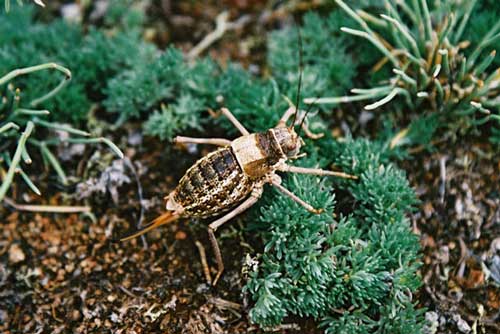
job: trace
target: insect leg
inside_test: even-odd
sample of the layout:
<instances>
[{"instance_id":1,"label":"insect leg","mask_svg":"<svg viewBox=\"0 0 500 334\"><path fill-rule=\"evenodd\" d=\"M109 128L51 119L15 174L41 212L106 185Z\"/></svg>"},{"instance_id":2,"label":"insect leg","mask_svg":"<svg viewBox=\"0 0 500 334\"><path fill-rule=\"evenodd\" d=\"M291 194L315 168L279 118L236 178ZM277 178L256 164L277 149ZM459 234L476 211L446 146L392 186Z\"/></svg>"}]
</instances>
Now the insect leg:
<instances>
[{"instance_id":1,"label":"insect leg","mask_svg":"<svg viewBox=\"0 0 500 334\"><path fill-rule=\"evenodd\" d=\"M226 139L220 138L196 138L180 136L178 136L174 138L174 143L182 143L203 144L207 144L221 146L229 146L231 143L231 141Z\"/></svg>"},{"instance_id":2,"label":"insect leg","mask_svg":"<svg viewBox=\"0 0 500 334\"><path fill-rule=\"evenodd\" d=\"M226 116L237 129L244 135L248 135L250 134L249 132L236 118L227 108L221 108L222 113Z\"/></svg>"},{"instance_id":3,"label":"insect leg","mask_svg":"<svg viewBox=\"0 0 500 334\"><path fill-rule=\"evenodd\" d=\"M248 198L236 208L222 217L216 220L209 225L208 230L209 237L215 254L218 267L218 271L216 276L213 282L214 287L215 286L222 273L224 269L224 266L220 249L216 238L214 233L217 229L219 227L234 217L243 212L252 206L258 201L261 196L263 192L263 188L261 184L258 184L253 190L249 198Z\"/></svg>"},{"instance_id":4,"label":"insect leg","mask_svg":"<svg viewBox=\"0 0 500 334\"><path fill-rule=\"evenodd\" d=\"M286 123L290 117L294 114L296 109L294 105L292 103L290 106L283 115L279 121L277 125L277 127L282 127L286 126Z\"/></svg>"},{"instance_id":5,"label":"insect leg","mask_svg":"<svg viewBox=\"0 0 500 334\"><path fill-rule=\"evenodd\" d=\"M350 179L358 179L358 177L354 175L352 175L345 173L326 170L314 168L307 168L288 165L284 164L278 167L279 171L296 173L303 174L307 174L325 176L333 176Z\"/></svg>"},{"instance_id":6,"label":"insect leg","mask_svg":"<svg viewBox=\"0 0 500 334\"><path fill-rule=\"evenodd\" d=\"M302 206L307 210L310 212L317 214L323 212L323 209L316 209L312 206L306 202L301 199L293 193L284 187L275 180L274 180L270 183L274 186L283 194L289 197L294 201Z\"/></svg>"},{"instance_id":7,"label":"insect leg","mask_svg":"<svg viewBox=\"0 0 500 334\"><path fill-rule=\"evenodd\" d=\"M302 126L301 124L302 129L307 137L314 140L321 138L324 136L324 133L314 134L309 128L307 122L302 122Z\"/></svg>"}]
</instances>

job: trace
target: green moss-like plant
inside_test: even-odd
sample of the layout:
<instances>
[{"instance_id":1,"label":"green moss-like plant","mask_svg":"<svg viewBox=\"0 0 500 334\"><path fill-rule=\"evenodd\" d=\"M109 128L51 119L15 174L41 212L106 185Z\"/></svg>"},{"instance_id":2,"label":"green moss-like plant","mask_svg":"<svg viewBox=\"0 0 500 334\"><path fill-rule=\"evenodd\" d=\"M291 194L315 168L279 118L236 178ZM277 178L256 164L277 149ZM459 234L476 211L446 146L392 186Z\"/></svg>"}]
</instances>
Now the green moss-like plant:
<instances>
[{"instance_id":1,"label":"green moss-like plant","mask_svg":"<svg viewBox=\"0 0 500 334\"><path fill-rule=\"evenodd\" d=\"M305 176L287 175L286 186L306 201L317 207L325 208L325 212L319 215L309 213L292 201L277 194L266 200L253 227L261 230L265 243L265 247L256 270L250 273L250 278L245 289L250 292L255 303L250 313L251 320L263 326L279 325L288 315L309 316L319 320L327 333L392 333L419 332L422 325L422 311L415 309L412 294L421 284L416 274L418 267L418 238L411 233L407 216L416 202L414 195L403 173L387 162L388 153L380 151L381 145L364 140L349 140L334 145L331 138L325 144L328 156L336 156L335 163L345 171L359 175L359 180L335 185L334 180ZM345 189L350 194L342 193L348 199L336 197L333 190L337 187ZM312 157L304 163L316 165L319 157Z\"/></svg>"},{"instance_id":2,"label":"green moss-like plant","mask_svg":"<svg viewBox=\"0 0 500 334\"><path fill-rule=\"evenodd\" d=\"M268 53L267 57L271 72L279 84L280 88L294 101L296 96L299 76L299 47L302 47L303 59L303 96L322 96L326 94L344 94L352 85L353 78L356 73L356 69L351 56L347 51L352 45L349 39L340 33L340 28L343 23L350 22L338 11L333 11L327 17L323 18L317 13L311 12L305 14L300 28L301 32L302 45L298 44L297 27L292 26L272 32L268 38Z\"/></svg>"},{"instance_id":3,"label":"green moss-like plant","mask_svg":"<svg viewBox=\"0 0 500 334\"><path fill-rule=\"evenodd\" d=\"M34 7L26 5L22 7L15 7L8 14L0 12L0 73L7 73L17 68L33 66L40 63L55 62L72 70L73 77L72 84L51 99L46 100L35 107L49 109L53 112L49 119L77 124L85 120L93 103L99 102L103 97L103 92L108 80L125 70L152 59L156 50L152 45L141 41L140 32L135 30L114 32L111 36L91 28L88 34L84 35L80 26L59 19L47 24L39 23L34 21ZM43 72L17 79L16 85L21 88L21 92L23 100L33 100L38 92L48 90L57 83L58 79Z\"/></svg>"}]
</instances>

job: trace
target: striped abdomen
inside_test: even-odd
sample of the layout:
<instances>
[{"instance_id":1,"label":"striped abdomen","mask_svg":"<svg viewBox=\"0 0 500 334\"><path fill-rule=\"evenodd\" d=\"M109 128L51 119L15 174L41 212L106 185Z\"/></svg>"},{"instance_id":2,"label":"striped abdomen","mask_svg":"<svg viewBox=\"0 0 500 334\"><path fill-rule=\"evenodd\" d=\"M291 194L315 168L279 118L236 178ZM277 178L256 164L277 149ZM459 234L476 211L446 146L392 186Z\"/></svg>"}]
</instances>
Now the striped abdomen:
<instances>
[{"instance_id":1,"label":"striped abdomen","mask_svg":"<svg viewBox=\"0 0 500 334\"><path fill-rule=\"evenodd\" d=\"M207 217L215 215L228 210L233 207L247 197L252 190L254 182L241 169L232 151L231 147L224 147L209 154L196 162L186 173L180 181L175 191L174 200L184 208L184 214L193 217Z\"/></svg>"}]
</instances>

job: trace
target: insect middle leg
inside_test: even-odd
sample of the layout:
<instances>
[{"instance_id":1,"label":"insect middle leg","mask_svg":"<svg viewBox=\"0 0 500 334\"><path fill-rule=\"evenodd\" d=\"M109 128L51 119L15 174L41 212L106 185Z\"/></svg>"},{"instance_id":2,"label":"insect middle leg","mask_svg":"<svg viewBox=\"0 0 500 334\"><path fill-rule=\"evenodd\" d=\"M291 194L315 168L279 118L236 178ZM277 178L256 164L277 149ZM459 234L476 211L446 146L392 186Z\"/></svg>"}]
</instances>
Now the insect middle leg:
<instances>
[{"instance_id":1,"label":"insect middle leg","mask_svg":"<svg viewBox=\"0 0 500 334\"><path fill-rule=\"evenodd\" d=\"M231 143L231 141L227 139L221 138L196 138L180 136L178 136L174 138L174 142L177 143L181 143L186 144L190 143L195 144L205 144L221 146L229 146Z\"/></svg>"},{"instance_id":2,"label":"insect middle leg","mask_svg":"<svg viewBox=\"0 0 500 334\"><path fill-rule=\"evenodd\" d=\"M224 216L216 220L209 225L208 230L209 237L214 251L218 267L218 271L216 276L213 282L214 287L215 286L222 273L224 269L224 266L220 249L214 232L216 231L218 227L229 221L229 220L243 212L252 206L258 201L261 196L263 192L263 188L262 184L257 184L253 190L250 196L242 203L240 205Z\"/></svg>"},{"instance_id":3,"label":"insect middle leg","mask_svg":"<svg viewBox=\"0 0 500 334\"><path fill-rule=\"evenodd\" d=\"M317 209L313 207L313 206L299 198L299 197L292 192L287 189L280 184L280 179L273 179L271 182L272 185L283 194L289 197L294 201L305 208L307 210L312 213L319 214L325 210L322 209Z\"/></svg>"},{"instance_id":4,"label":"insect middle leg","mask_svg":"<svg viewBox=\"0 0 500 334\"><path fill-rule=\"evenodd\" d=\"M241 134L245 135L249 135L250 134L249 132L236 118L227 108L221 108L222 113L226 116L233 125L239 130Z\"/></svg>"},{"instance_id":5,"label":"insect middle leg","mask_svg":"<svg viewBox=\"0 0 500 334\"><path fill-rule=\"evenodd\" d=\"M350 179L358 179L358 177L354 175L352 175L342 172L338 172L326 170L315 168L307 168L288 165L284 164L278 167L279 171L296 173L303 174L307 174L323 176L333 176Z\"/></svg>"}]
</instances>

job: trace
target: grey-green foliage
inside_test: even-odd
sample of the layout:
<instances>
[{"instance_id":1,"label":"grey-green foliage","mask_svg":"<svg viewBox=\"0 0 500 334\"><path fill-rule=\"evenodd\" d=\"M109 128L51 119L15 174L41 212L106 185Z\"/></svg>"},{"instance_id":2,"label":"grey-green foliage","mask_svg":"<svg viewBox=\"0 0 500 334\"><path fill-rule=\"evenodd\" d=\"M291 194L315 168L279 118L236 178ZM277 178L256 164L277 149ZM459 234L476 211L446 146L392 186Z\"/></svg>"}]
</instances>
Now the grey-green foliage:
<instances>
[{"instance_id":1,"label":"grey-green foliage","mask_svg":"<svg viewBox=\"0 0 500 334\"><path fill-rule=\"evenodd\" d=\"M340 15L339 11L334 11L325 18L314 12L307 12L303 18L303 23L300 27L302 39L303 63L303 71L302 96L322 96L326 94L343 94L351 87L356 67L352 59L352 55L347 52L350 46L349 39L340 33L340 27L348 21ZM297 88L299 76L299 42L297 34L299 27L291 26L272 32L268 38L268 63L273 74L284 92L295 102Z\"/></svg>"},{"instance_id":2,"label":"grey-green foliage","mask_svg":"<svg viewBox=\"0 0 500 334\"><path fill-rule=\"evenodd\" d=\"M190 129L202 130L199 119L200 115L196 112L203 110L203 102L199 99L187 93L185 93L179 97L175 103L170 104L167 106L161 104L161 112L156 111L149 117L144 126L145 132L153 136L157 136L162 140L168 140L172 138L175 133L182 133L183 130Z\"/></svg>"},{"instance_id":3,"label":"grey-green foliage","mask_svg":"<svg viewBox=\"0 0 500 334\"><path fill-rule=\"evenodd\" d=\"M268 129L270 124L278 121L280 113L288 106L274 79L258 79L236 64L230 64L224 70L209 59L200 59L190 64L184 61L181 51L171 47L156 58L124 72L110 80L106 89L107 97L104 104L108 112L117 114L121 123L131 118L147 118L145 125L146 133L166 139L185 130L199 129L204 116L203 112L209 109L217 109L223 106L229 108L246 126L254 131ZM223 127L234 133L234 127L221 117L216 121ZM153 108L158 110L147 116Z\"/></svg>"},{"instance_id":4,"label":"grey-green foliage","mask_svg":"<svg viewBox=\"0 0 500 334\"><path fill-rule=\"evenodd\" d=\"M473 45L477 45L481 40L489 31L493 27L498 23L498 18L500 14L500 3L497 1L479 1L473 9L470 22L464 32L464 39L470 41ZM490 45L490 49L500 50L500 39L498 39ZM500 67L500 57L496 57L492 63L496 68Z\"/></svg>"},{"instance_id":5,"label":"grey-green foliage","mask_svg":"<svg viewBox=\"0 0 500 334\"><path fill-rule=\"evenodd\" d=\"M157 59L140 67L129 70L110 82L108 89L108 97L105 103L109 111L119 113L122 120L132 117L137 117L154 106L164 103L166 106L152 115L146 125L147 133L167 138L187 128L187 123L179 129L173 126L177 121L177 115L184 115L179 109L176 100L182 93L187 94L196 101L195 105L204 107L192 110L195 115L208 108L216 109L223 106L229 108L251 131L261 131L267 129L278 121L280 114L288 107L283 94L295 102L299 73L298 42L295 28L289 28L271 33L268 39L269 56L268 61L275 77L264 79L257 78L236 64L229 64L224 70L205 59L198 60L193 64L189 65L182 61L180 52L171 49ZM306 14L302 28L304 59L303 80L303 97L309 93L320 94L328 91L343 92L350 86L354 71L354 67L346 52L346 39L337 32L341 17L336 13L324 19L315 14ZM220 119L216 122L234 135L234 128L226 121ZM175 65L175 73L164 72L162 62ZM199 128L199 121L192 119L191 128ZM335 44L333 48L325 40Z\"/></svg>"},{"instance_id":6,"label":"grey-green foliage","mask_svg":"<svg viewBox=\"0 0 500 334\"><path fill-rule=\"evenodd\" d=\"M265 248L257 270L251 273L246 288L256 303L250 312L251 321L268 326L279 324L289 315L311 316L319 320L327 333L418 333L422 325L422 311L414 309L412 294L419 286L420 282L417 276L419 246L417 237L412 234L407 216L411 211L416 200L403 172L387 162L388 153L379 150L382 145L364 140L348 140L344 143L332 144L331 137L324 145L329 146L328 155L337 157L334 162L346 172L354 173L360 177L358 181L343 182L337 185L333 180L307 176L287 175L285 184L289 189L314 206L326 209L321 215L311 214L289 199L277 194L268 199L262 206L254 227L261 230L265 243ZM334 189L339 187L344 190L340 194L348 198L335 198ZM314 164L319 157L313 156L305 163Z\"/></svg>"},{"instance_id":7,"label":"grey-green foliage","mask_svg":"<svg viewBox=\"0 0 500 334\"><path fill-rule=\"evenodd\" d=\"M59 121L74 122L83 121L87 116L92 104L101 100L108 80L122 71L135 66L154 57L156 48L150 44L142 42L140 33L135 30L122 31L114 32L111 36L91 28L88 33L84 34L81 27L58 19L48 24L39 23L34 21L34 7L26 5L22 7L15 7L8 14L0 12L0 73L6 73L16 68L36 65L40 63L55 62L72 69L73 77L72 83L52 99L45 101L40 107L53 111L51 118ZM44 71L27 77L18 78L15 83L21 90L22 98L26 101L30 101L41 91L48 91L58 83L54 76L48 76Z\"/></svg>"},{"instance_id":8,"label":"grey-green foliage","mask_svg":"<svg viewBox=\"0 0 500 334\"><path fill-rule=\"evenodd\" d=\"M103 20L103 25L112 29L128 30L135 29L140 29L144 24L146 20L146 16L145 9L146 3L140 0L110 0Z\"/></svg>"}]
</instances>

